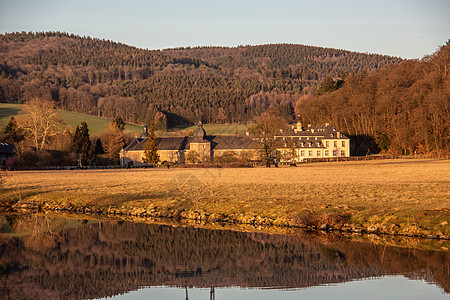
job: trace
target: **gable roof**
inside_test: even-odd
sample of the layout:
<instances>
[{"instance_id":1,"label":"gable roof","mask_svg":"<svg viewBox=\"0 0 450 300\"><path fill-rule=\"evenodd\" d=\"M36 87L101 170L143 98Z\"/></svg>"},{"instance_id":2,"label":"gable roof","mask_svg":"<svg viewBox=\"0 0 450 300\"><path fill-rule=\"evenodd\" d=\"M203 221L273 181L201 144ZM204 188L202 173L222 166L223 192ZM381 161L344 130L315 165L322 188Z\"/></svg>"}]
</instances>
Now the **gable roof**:
<instances>
[{"instance_id":1,"label":"gable roof","mask_svg":"<svg viewBox=\"0 0 450 300\"><path fill-rule=\"evenodd\" d=\"M156 139L156 143L158 150L190 150L190 143L205 142L211 142L211 150L221 150L244 149L255 149L256 146L253 140L246 136L233 136L205 136L205 139L202 141L195 137L160 137ZM126 147L123 151L144 151L146 146L147 139L137 138Z\"/></svg>"},{"instance_id":2,"label":"gable roof","mask_svg":"<svg viewBox=\"0 0 450 300\"><path fill-rule=\"evenodd\" d=\"M341 133L342 132L337 131L335 127L331 125L325 125L327 126L308 127L298 131L293 129L285 130L275 135L277 137L314 137L328 139L348 139L348 137Z\"/></svg>"},{"instance_id":3,"label":"gable roof","mask_svg":"<svg viewBox=\"0 0 450 300\"><path fill-rule=\"evenodd\" d=\"M2 142L0 142L0 154L15 154L16 152L16 150L14 146L10 144Z\"/></svg>"},{"instance_id":4,"label":"gable roof","mask_svg":"<svg viewBox=\"0 0 450 300\"><path fill-rule=\"evenodd\" d=\"M222 150L243 149L253 149L258 148L256 144L253 140L246 136L234 135L222 135L218 136L208 136L205 138L211 142L211 148L214 150Z\"/></svg>"},{"instance_id":5,"label":"gable roof","mask_svg":"<svg viewBox=\"0 0 450 300\"><path fill-rule=\"evenodd\" d=\"M187 137L160 137L156 139L156 145L159 150L183 150L185 146ZM144 151L147 143L147 138L137 138L127 146L123 151Z\"/></svg>"}]
</instances>

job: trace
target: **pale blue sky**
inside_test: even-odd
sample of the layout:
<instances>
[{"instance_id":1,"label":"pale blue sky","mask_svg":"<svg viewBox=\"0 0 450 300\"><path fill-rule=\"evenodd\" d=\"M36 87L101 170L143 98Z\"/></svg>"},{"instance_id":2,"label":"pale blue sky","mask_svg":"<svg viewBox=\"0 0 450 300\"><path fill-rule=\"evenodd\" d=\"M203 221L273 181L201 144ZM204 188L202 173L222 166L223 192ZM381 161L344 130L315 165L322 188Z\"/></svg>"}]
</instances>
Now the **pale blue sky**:
<instances>
[{"instance_id":1,"label":"pale blue sky","mask_svg":"<svg viewBox=\"0 0 450 300\"><path fill-rule=\"evenodd\" d=\"M76 34L108 39L143 48L154 49L193 46L222 46L255 45L273 43L292 43L345 49L354 51L385 54L407 58L419 58L432 53L450 38L450 0L339 0L306 1L302 0L229 0L225 1L203 0L159 0L93 1L79 0L75 1L61 0L0 0L0 33L19 31L63 31Z\"/></svg>"}]
</instances>

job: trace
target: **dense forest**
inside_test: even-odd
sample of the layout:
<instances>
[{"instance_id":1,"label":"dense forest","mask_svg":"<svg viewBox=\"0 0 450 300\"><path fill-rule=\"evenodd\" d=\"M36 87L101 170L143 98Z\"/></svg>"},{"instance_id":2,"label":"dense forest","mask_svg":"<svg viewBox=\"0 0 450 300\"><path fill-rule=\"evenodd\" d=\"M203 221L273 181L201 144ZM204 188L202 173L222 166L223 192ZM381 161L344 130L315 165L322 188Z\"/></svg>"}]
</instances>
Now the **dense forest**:
<instances>
[{"instance_id":1,"label":"dense forest","mask_svg":"<svg viewBox=\"0 0 450 300\"><path fill-rule=\"evenodd\" d=\"M317 125L329 122L335 125L342 131L360 139L354 154L362 154L383 150L397 154L413 154L434 153L448 156L450 140L450 41L432 55L416 61L405 61L399 64L394 64L387 66L372 74L352 74L339 80L334 80L330 77L323 81L320 90L319 96L307 96L300 98L296 106L296 111L303 121Z\"/></svg>"},{"instance_id":2,"label":"dense forest","mask_svg":"<svg viewBox=\"0 0 450 300\"><path fill-rule=\"evenodd\" d=\"M29 32L0 34L0 102L23 103L37 97L55 101L61 109L113 118L118 115L130 122L145 123L156 121L157 129L185 124L193 124L200 120L209 123L246 123L268 109L278 112L290 122L295 116L294 107L299 95L313 93L328 75L335 78L343 74L372 73L386 65L402 62L400 58L325 48L286 44L254 46L242 46L234 48L213 47L184 48L161 50L145 50L110 41L59 32Z\"/></svg>"},{"instance_id":3,"label":"dense forest","mask_svg":"<svg viewBox=\"0 0 450 300\"><path fill-rule=\"evenodd\" d=\"M435 282L448 293L449 287L448 252L430 251L351 242L349 240L323 236L292 236L222 230L211 230L180 226L176 227L115 221L95 222L67 220L34 215L20 216L9 215L2 218L2 232L16 232L20 237L3 237L0 246L1 287L0 294L2 298L61 298L68 299L109 297L145 286L183 286L186 279L190 286L203 287L231 286L258 287L299 288L392 274L402 274L411 278L422 278Z\"/></svg>"}]
</instances>

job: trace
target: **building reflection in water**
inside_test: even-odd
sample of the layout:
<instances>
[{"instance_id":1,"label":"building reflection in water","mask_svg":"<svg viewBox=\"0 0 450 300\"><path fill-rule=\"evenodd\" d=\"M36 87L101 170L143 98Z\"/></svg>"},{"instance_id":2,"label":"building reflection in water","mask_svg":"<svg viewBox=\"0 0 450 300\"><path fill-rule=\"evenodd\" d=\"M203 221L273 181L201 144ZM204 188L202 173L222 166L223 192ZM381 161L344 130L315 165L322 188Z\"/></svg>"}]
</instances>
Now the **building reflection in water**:
<instances>
[{"instance_id":1,"label":"building reflection in water","mask_svg":"<svg viewBox=\"0 0 450 300\"><path fill-rule=\"evenodd\" d=\"M335 238L330 235L320 236L272 234L226 230L211 230L192 227L142 224L119 221L82 221L31 215L25 216L10 215L2 217L2 230L0 248L1 285L0 298L98 298L118 295L144 287L159 286L185 287L185 298L189 300L189 288L210 288L210 299L215 299L215 287L270 288L301 288L394 274L401 274L409 278L426 280L437 284L448 294L450 290L450 252L423 250L349 241L344 238Z\"/></svg>"}]
</instances>

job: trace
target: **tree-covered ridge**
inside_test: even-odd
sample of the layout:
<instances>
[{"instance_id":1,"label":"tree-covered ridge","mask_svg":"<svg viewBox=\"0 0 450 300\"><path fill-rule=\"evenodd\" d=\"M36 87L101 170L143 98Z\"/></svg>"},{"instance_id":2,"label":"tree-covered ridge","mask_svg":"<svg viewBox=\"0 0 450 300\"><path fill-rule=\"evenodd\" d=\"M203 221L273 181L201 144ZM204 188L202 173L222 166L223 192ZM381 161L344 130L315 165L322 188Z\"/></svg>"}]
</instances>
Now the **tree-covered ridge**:
<instances>
[{"instance_id":1,"label":"tree-covered ridge","mask_svg":"<svg viewBox=\"0 0 450 300\"><path fill-rule=\"evenodd\" d=\"M71 66L85 67L90 66L98 68L106 68L118 65L134 67L150 67L164 65L174 62L174 59L169 56L161 54L160 51L150 51L107 40L88 37L81 37L76 35L59 32L47 32L27 33L24 32L20 33L7 33L0 36L2 47L7 47L11 45L31 43L45 47L36 53L31 53L24 62L33 65L41 65L45 67L52 65L61 64ZM2 53L9 49L2 48Z\"/></svg>"},{"instance_id":2,"label":"tree-covered ridge","mask_svg":"<svg viewBox=\"0 0 450 300\"><path fill-rule=\"evenodd\" d=\"M246 68L259 71L273 71L266 74L270 77L275 77L279 76L305 80L316 80L328 74L337 76L341 71L345 71L349 73L357 73L363 71L375 70L391 63L397 63L402 60L399 58L374 54L365 54L336 49L310 46L289 44L267 44L269 45L251 46L243 46L235 48L215 47L205 47L172 49L164 50L164 53L174 53L181 56L190 57L206 60L213 66L223 69L228 69L233 70L241 68ZM272 73L274 70L278 70L279 72Z\"/></svg>"},{"instance_id":3,"label":"tree-covered ridge","mask_svg":"<svg viewBox=\"0 0 450 300\"><path fill-rule=\"evenodd\" d=\"M364 154L368 151L372 152L378 146L381 150L390 151L396 154L428 153L432 152L444 154L450 151L450 86L450 45L448 41L436 53L419 61L406 61L396 65L391 65L370 75L353 74L345 78L339 86L330 85L327 93L326 88L321 96L301 99L297 106L297 112L305 122L316 124L331 123L347 134L355 136L365 136L374 142L359 146L365 146L356 154Z\"/></svg>"},{"instance_id":4,"label":"tree-covered ridge","mask_svg":"<svg viewBox=\"0 0 450 300\"><path fill-rule=\"evenodd\" d=\"M296 95L313 91L326 76L338 76L341 72L354 73L362 71L372 72L386 64L398 62L402 59L387 56L363 54L348 51L289 44L236 47L237 48L213 47L185 48L162 50L145 50L110 41L58 32L0 34L0 102L23 103L37 96L54 101L63 109L108 117L123 116L127 122L148 123L155 120L156 114L165 114L170 126L193 123L200 120L211 123L244 123L255 118L254 111L264 111L278 101L279 95ZM248 107L249 99L256 95L264 95L270 101L257 104L253 101L253 110ZM295 101L291 100L289 104L292 113ZM218 109L222 109L221 118L216 118Z\"/></svg>"}]
</instances>

